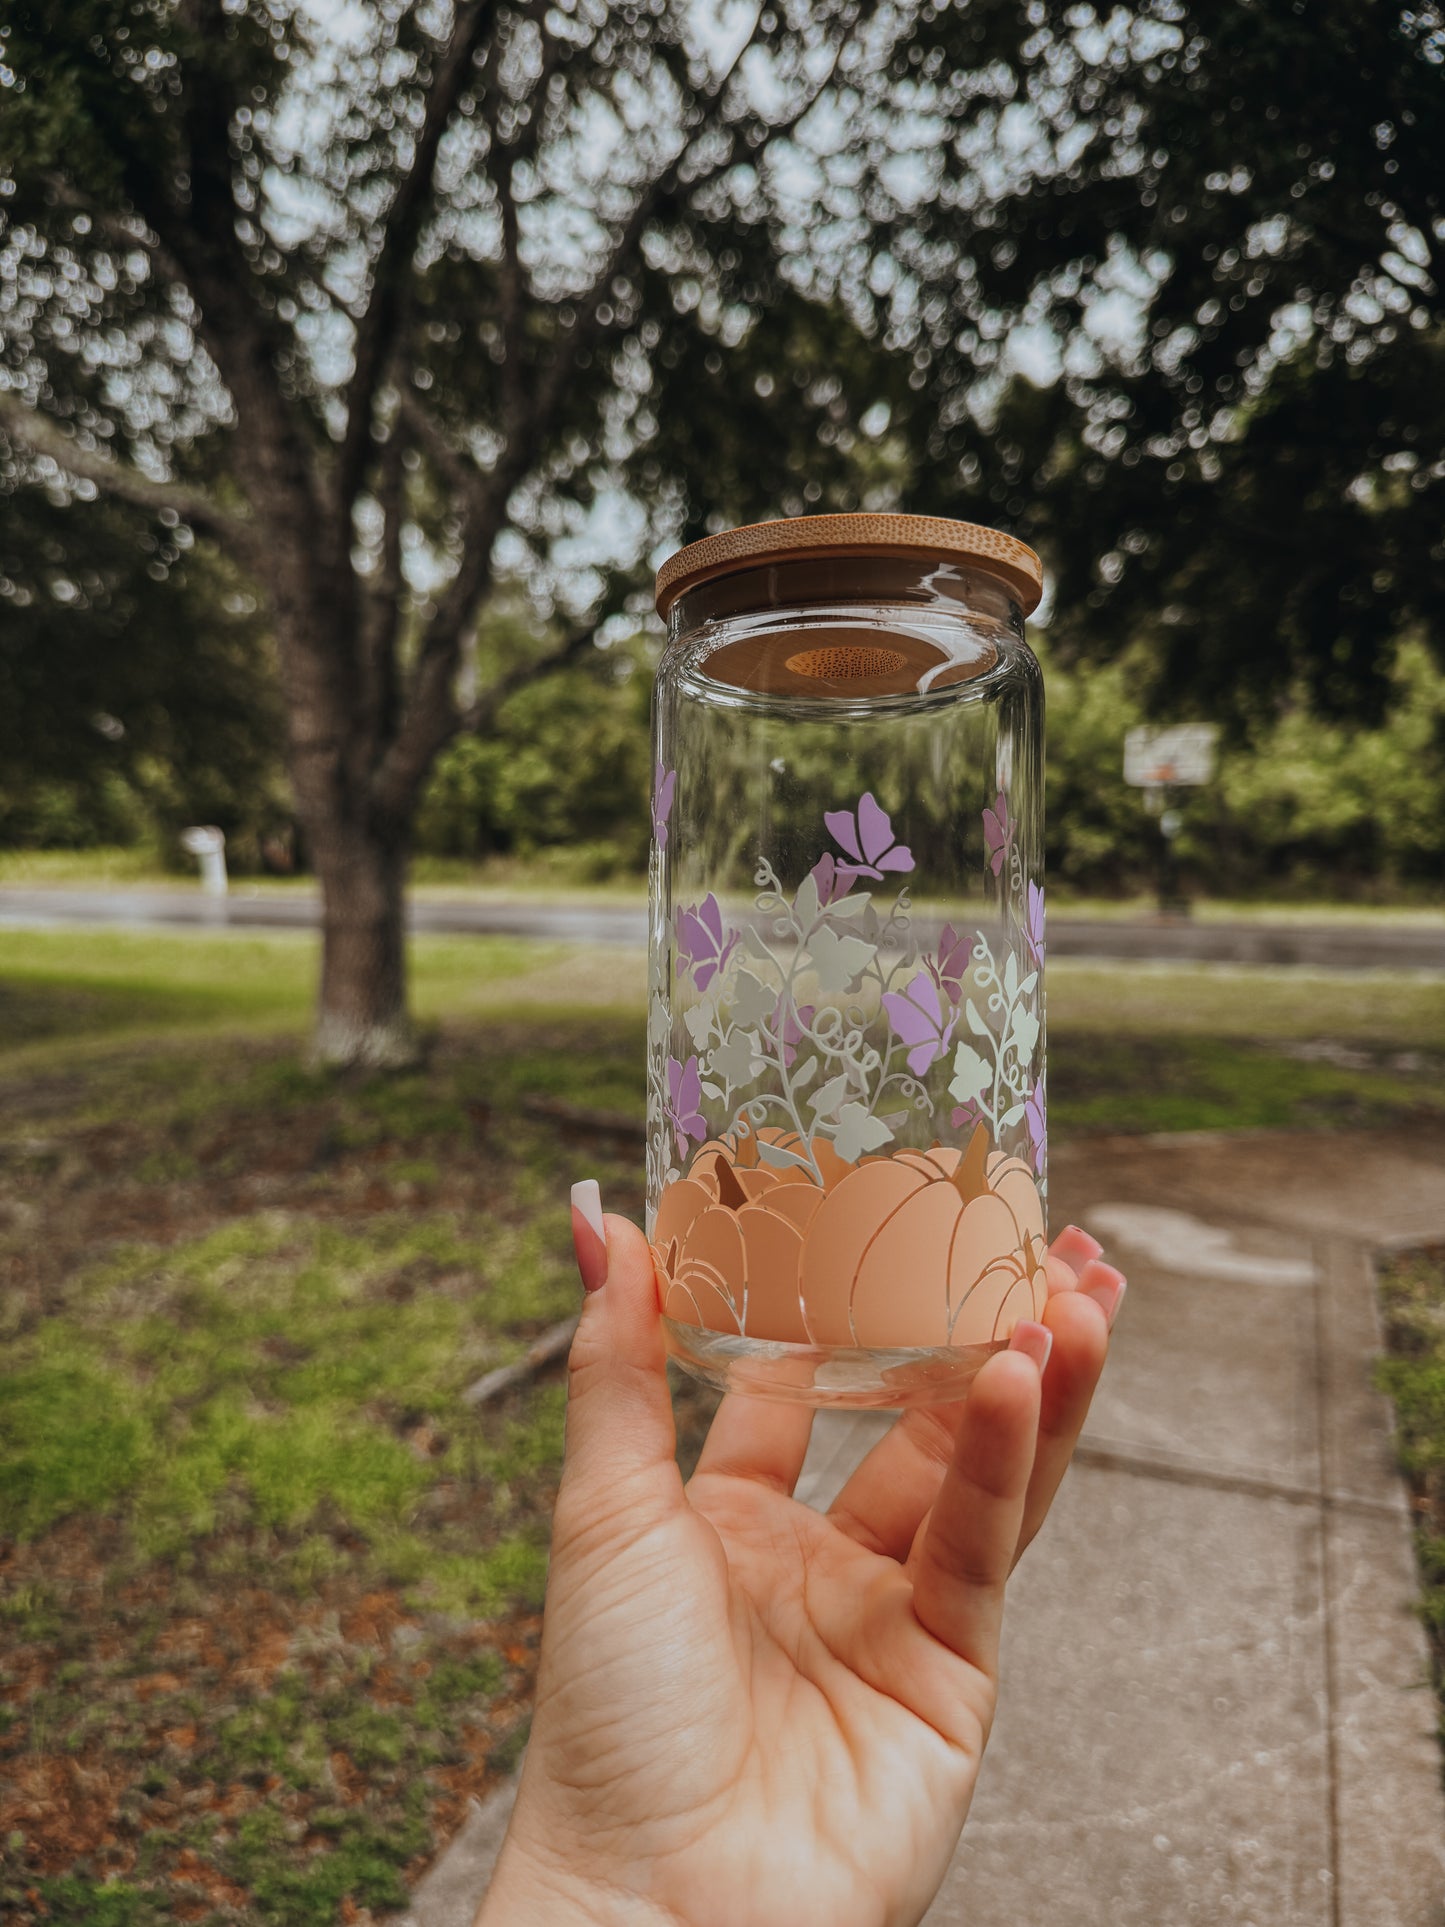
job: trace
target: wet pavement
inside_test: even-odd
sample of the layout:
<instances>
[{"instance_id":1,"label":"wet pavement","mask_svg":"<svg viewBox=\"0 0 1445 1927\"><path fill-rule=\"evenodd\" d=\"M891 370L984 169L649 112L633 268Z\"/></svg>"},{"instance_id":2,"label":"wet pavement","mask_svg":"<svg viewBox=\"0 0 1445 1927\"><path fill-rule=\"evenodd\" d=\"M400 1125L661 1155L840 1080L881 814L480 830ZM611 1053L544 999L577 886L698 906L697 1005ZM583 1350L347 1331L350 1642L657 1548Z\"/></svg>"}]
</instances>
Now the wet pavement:
<instances>
[{"instance_id":1,"label":"wet pavement","mask_svg":"<svg viewBox=\"0 0 1445 1927\"><path fill-rule=\"evenodd\" d=\"M1445 925L1371 923L1216 922L1187 919L1102 919L1050 914L1049 955L1123 961L1164 960L1343 969L1420 970L1445 973ZM238 929L313 929L320 923L320 901L315 891L252 891L241 885L225 897L208 897L195 888L0 888L0 928L92 927ZM506 935L565 943L646 947L646 908L634 902L565 902L422 896L411 899L408 914L413 931L440 934ZM920 917L919 934L933 927Z\"/></svg>"}]
</instances>

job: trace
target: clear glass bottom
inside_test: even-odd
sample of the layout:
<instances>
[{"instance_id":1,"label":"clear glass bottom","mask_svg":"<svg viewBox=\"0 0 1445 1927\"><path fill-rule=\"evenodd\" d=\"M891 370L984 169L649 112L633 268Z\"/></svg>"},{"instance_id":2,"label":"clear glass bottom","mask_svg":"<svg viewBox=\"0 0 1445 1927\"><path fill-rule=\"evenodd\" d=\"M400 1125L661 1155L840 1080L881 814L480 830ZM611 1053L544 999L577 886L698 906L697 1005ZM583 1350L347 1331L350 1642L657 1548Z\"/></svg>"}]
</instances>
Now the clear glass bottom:
<instances>
[{"instance_id":1,"label":"clear glass bottom","mask_svg":"<svg viewBox=\"0 0 1445 1927\"><path fill-rule=\"evenodd\" d=\"M988 1357L1006 1348L1007 1340L958 1347L846 1349L753 1339L717 1332L664 1317L662 1323L668 1351L689 1374L724 1391L820 1407L866 1409L898 1409L960 1400Z\"/></svg>"}]
</instances>

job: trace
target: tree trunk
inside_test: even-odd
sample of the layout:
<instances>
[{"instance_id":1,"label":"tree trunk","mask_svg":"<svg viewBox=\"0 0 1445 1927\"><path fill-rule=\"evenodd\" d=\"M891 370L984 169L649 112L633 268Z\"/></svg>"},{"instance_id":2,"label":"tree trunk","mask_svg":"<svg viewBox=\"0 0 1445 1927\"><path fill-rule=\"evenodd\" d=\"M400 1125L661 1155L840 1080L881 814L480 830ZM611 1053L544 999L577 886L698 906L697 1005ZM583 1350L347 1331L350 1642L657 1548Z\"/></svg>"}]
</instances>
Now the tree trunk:
<instances>
[{"instance_id":1,"label":"tree trunk","mask_svg":"<svg viewBox=\"0 0 1445 1927\"><path fill-rule=\"evenodd\" d=\"M321 1063L394 1068L415 1061L418 1045L407 1014L404 897L408 853L404 836L386 836L372 823L310 823L311 856L323 894L323 955L314 1051Z\"/></svg>"},{"instance_id":2,"label":"tree trunk","mask_svg":"<svg viewBox=\"0 0 1445 1927\"><path fill-rule=\"evenodd\" d=\"M318 1062L340 1066L400 1067L415 1061L418 1047L407 1009L404 891L410 851L410 811L379 807L371 791L377 729L377 699L358 651L355 585L345 561L293 543L291 529L275 528L270 593L276 615L280 663L288 717L289 765L295 802L322 897L322 966L313 1050Z\"/></svg>"}]
</instances>

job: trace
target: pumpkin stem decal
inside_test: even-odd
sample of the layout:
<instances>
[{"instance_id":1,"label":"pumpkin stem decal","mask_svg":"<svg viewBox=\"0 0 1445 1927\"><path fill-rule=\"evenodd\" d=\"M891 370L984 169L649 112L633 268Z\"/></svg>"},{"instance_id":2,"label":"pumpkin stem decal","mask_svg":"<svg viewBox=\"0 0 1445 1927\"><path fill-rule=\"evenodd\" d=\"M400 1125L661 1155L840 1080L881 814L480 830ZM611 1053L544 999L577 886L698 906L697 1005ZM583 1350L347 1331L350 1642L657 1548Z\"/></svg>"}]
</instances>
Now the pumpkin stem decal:
<instances>
[{"instance_id":1,"label":"pumpkin stem decal","mask_svg":"<svg viewBox=\"0 0 1445 1927\"><path fill-rule=\"evenodd\" d=\"M992 1148L985 1126L981 1122L974 1129L965 1152L953 1175L952 1182L966 1205L987 1192L987 1171L989 1155Z\"/></svg>"},{"instance_id":2,"label":"pumpkin stem decal","mask_svg":"<svg viewBox=\"0 0 1445 1927\"><path fill-rule=\"evenodd\" d=\"M718 1159L715 1164L719 1202L729 1210L739 1210L748 1200L741 1187L730 1159ZM754 1164L756 1156L754 1145Z\"/></svg>"}]
</instances>

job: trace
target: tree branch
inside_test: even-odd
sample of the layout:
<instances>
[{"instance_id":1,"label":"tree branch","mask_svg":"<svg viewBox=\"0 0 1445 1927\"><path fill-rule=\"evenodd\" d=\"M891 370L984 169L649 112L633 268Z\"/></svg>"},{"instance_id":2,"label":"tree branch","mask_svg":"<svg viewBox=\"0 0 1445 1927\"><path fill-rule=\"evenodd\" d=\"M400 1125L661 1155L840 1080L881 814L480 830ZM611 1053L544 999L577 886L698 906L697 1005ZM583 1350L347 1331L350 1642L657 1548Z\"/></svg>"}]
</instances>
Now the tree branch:
<instances>
[{"instance_id":1,"label":"tree branch","mask_svg":"<svg viewBox=\"0 0 1445 1927\"><path fill-rule=\"evenodd\" d=\"M556 648L507 672L456 717L455 733L474 733L488 726L509 698L537 681L573 666L584 659L595 645L600 628L619 611L609 608L587 625L577 630Z\"/></svg>"},{"instance_id":2,"label":"tree branch","mask_svg":"<svg viewBox=\"0 0 1445 1927\"><path fill-rule=\"evenodd\" d=\"M520 220L513 180L518 163L532 160L539 149L550 81L561 66L569 44L548 30L545 6L528 8L528 16L541 35L543 48L540 72L533 86L531 112L517 137L507 144L494 140L495 165L494 181L502 227L502 258L500 276L500 322L504 365L512 374L520 359L518 351L527 281L520 257Z\"/></svg>"},{"instance_id":3,"label":"tree branch","mask_svg":"<svg viewBox=\"0 0 1445 1927\"><path fill-rule=\"evenodd\" d=\"M438 467L461 487L465 504L461 562L424 639L396 739L378 771L373 794L384 809L408 807L434 754L461 727L482 728L509 694L539 676L564 667L594 638L595 626L537 663L526 665L483 694L463 718L457 715L452 689L464 635L490 580L491 552L513 490L536 461L579 356L602 329L601 315L616 276L633 256L649 221L671 195L696 192L733 164L737 135L753 116L723 121L723 107L743 58L754 41L751 35L715 86L674 158L643 187L603 266L582 299L580 313L564 344L559 344L528 401L518 368L509 369L508 405L503 416L504 450L494 470L475 477L447 463L462 463L410 395L404 403L430 424L424 444ZM839 37L827 71L782 120L766 124L752 151L754 156L798 125L828 85L860 17L856 6ZM729 135L726 154L685 181L682 174L706 137L721 130Z\"/></svg>"},{"instance_id":4,"label":"tree branch","mask_svg":"<svg viewBox=\"0 0 1445 1927\"><path fill-rule=\"evenodd\" d=\"M755 43L748 38L710 96L709 110L689 133L675 157L643 188L607 259L580 303L580 311L563 350L555 356L525 413L525 433L535 446L581 355L600 332L600 312L609 300L612 283L636 250L649 222L666 202L681 193L691 196L734 165L736 134L745 122L723 122L720 108L745 55ZM840 36L827 70L788 116L766 125L749 158L755 162L772 142L795 129L830 83L857 21L857 14ZM705 136L723 130L731 136L726 155L684 182L681 173Z\"/></svg>"},{"instance_id":5,"label":"tree branch","mask_svg":"<svg viewBox=\"0 0 1445 1927\"><path fill-rule=\"evenodd\" d=\"M458 733L471 733L487 727L508 698L541 679L561 671L584 659L595 643L600 628L617 611L611 606L552 650L505 673L461 713L452 698L450 664L444 681L440 679L441 655L433 656L433 674L421 690L414 684L403 731L386 756L373 787L374 799L383 814L407 812L435 755Z\"/></svg>"},{"instance_id":6,"label":"tree branch","mask_svg":"<svg viewBox=\"0 0 1445 1927\"><path fill-rule=\"evenodd\" d=\"M250 557L254 532L250 524L226 510L205 492L181 483L157 481L117 459L86 448L37 409L20 400L13 392L0 391L0 428L30 454L50 459L70 474L90 482L108 494L155 512L170 510L198 532L222 542L245 563Z\"/></svg>"},{"instance_id":7,"label":"tree branch","mask_svg":"<svg viewBox=\"0 0 1445 1927\"><path fill-rule=\"evenodd\" d=\"M404 384L400 391L399 416L409 434L431 461L459 503L469 506L479 506L489 479L449 442L410 384Z\"/></svg>"},{"instance_id":8,"label":"tree branch","mask_svg":"<svg viewBox=\"0 0 1445 1927\"><path fill-rule=\"evenodd\" d=\"M402 529L405 516L405 454L412 440L405 420L396 419L380 465L374 496L383 519L377 570L365 582L362 615L362 665L372 739L379 744L389 744L395 732L398 682L396 649L405 581L402 563Z\"/></svg>"},{"instance_id":9,"label":"tree branch","mask_svg":"<svg viewBox=\"0 0 1445 1927\"><path fill-rule=\"evenodd\" d=\"M139 213L129 218L117 212L99 209L69 181L59 173L45 172L38 178L54 203L86 215L96 236L107 237L122 248L142 250L165 280L180 287L187 286L187 276L181 263Z\"/></svg>"},{"instance_id":10,"label":"tree branch","mask_svg":"<svg viewBox=\"0 0 1445 1927\"><path fill-rule=\"evenodd\" d=\"M198 47L184 65L180 121L186 158L186 186L164 190L137 165L125 169L127 196L178 263L199 309L199 332L230 394L238 418L237 465L256 515L284 529L309 528L338 580L337 550L344 561L350 547L350 521L342 530L326 518L315 458L314 426L284 387L277 369L292 342L262 293L261 277L239 239L230 130L237 107L228 78L227 19L213 0L181 0L179 15Z\"/></svg>"},{"instance_id":11,"label":"tree branch","mask_svg":"<svg viewBox=\"0 0 1445 1927\"><path fill-rule=\"evenodd\" d=\"M433 178L437 153L465 85L477 48L496 17L496 0L472 0L458 7L452 34L436 65L412 166L400 182L389 210L372 276L372 294L365 313L357 324L353 373L346 394L347 420L338 467L337 486L340 500L348 504L359 485L370 445L372 408L383 371L390 361L405 308L410 269Z\"/></svg>"}]
</instances>

